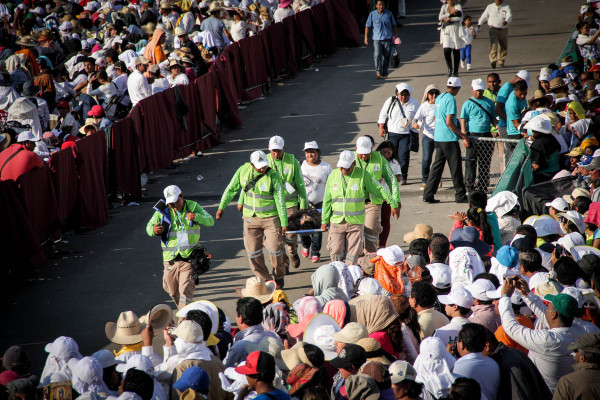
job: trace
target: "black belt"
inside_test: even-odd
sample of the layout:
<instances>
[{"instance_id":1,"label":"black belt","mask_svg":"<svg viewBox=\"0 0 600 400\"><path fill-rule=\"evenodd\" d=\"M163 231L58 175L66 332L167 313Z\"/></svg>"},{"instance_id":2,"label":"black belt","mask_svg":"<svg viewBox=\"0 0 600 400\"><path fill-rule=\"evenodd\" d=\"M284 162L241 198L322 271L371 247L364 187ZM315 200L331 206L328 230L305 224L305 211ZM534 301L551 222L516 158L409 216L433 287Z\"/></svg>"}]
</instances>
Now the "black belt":
<instances>
[{"instance_id":1,"label":"black belt","mask_svg":"<svg viewBox=\"0 0 600 400\"><path fill-rule=\"evenodd\" d=\"M177 261L180 261L189 262L189 258L185 258L178 254L175 258L169 261L168 261L171 266Z\"/></svg>"}]
</instances>

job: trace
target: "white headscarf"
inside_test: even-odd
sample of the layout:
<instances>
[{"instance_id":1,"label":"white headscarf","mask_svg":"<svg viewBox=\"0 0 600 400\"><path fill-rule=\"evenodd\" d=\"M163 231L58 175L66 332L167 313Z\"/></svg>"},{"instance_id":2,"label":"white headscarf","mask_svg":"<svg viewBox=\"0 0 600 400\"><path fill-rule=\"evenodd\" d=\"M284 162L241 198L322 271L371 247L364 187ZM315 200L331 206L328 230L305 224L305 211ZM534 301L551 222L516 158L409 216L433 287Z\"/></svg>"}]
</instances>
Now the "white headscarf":
<instances>
[{"instance_id":1,"label":"white headscarf","mask_svg":"<svg viewBox=\"0 0 600 400\"><path fill-rule=\"evenodd\" d=\"M339 288L343 290L347 297L350 298L349 292L354 288L354 280L352 275L350 271L344 262L340 261L335 261L330 263L332 265L337 269L339 274L340 278L338 285Z\"/></svg>"},{"instance_id":2,"label":"white headscarf","mask_svg":"<svg viewBox=\"0 0 600 400\"><path fill-rule=\"evenodd\" d=\"M80 394L83 394L89 392L109 394L109 390L103 380L103 370L102 366L98 360L89 356L81 359L82 360L72 359L69 362L69 367L72 372L72 378L71 380L73 389Z\"/></svg>"},{"instance_id":3,"label":"white headscarf","mask_svg":"<svg viewBox=\"0 0 600 400\"><path fill-rule=\"evenodd\" d=\"M426 389L436 398L440 398L448 393L455 377L452 372L455 361L454 357L448 352L440 339L436 337L427 337L421 343L419 356L415 359L414 367L417 372L417 376L416 381L423 383Z\"/></svg>"},{"instance_id":4,"label":"white headscarf","mask_svg":"<svg viewBox=\"0 0 600 400\"><path fill-rule=\"evenodd\" d=\"M464 282L464 284L469 284L473 282L473 277L478 275L478 274L486 272L485 268L477 251L470 247L460 247L451 251L449 255L449 265L452 272L452 284L459 282Z\"/></svg>"},{"instance_id":5,"label":"white headscarf","mask_svg":"<svg viewBox=\"0 0 600 400\"><path fill-rule=\"evenodd\" d=\"M487 203L486 210L488 212L494 212L498 218L502 218L505 214L512 210L516 205L519 205L518 197L513 193L509 191L502 191L490 198Z\"/></svg>"},{"instance_id":6,"label":"white headscarf","mask_svg":"<svg viewBox=\"0 0 600 400\"><path fill-rule=\"evenodd\" d=\"M81 359L82 355L79 353L77 343L70 337L61 336L52 343L48 344L45 349L49 353L40 380L39 387L43 387L51 383L52 374L56 372L60 372L70 380L72 376L68 363L71 359Z\"/></svg>"}]
</instances>

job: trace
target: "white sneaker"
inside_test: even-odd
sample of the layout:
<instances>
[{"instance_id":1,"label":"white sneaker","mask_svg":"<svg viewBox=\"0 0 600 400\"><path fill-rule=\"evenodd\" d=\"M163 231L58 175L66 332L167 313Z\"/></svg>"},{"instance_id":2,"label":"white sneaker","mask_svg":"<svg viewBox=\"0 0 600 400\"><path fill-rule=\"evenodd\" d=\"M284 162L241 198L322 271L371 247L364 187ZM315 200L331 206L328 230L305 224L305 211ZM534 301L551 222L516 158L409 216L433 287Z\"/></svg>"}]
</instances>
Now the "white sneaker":
<instances>
[{"instance_id":1,"label":"white sneaker","mask_svg":"<svg viewBox=\"0 0 600 400\"><path fill-rule=\"evenodd\" d=\"M463 68L465 68L465 64L463 60L461 60L460 63L461 68L465 69Z\"/></svg>"},{"instance_id":2,"label":"white sneaker","mask_svg":"<svg viewBox=\"0 0 600 400\"><path fill-rule=\"evenodd\" d=\"M467 70L471 70L471 64L467 64Z\"/></svg>"}]
</instances>

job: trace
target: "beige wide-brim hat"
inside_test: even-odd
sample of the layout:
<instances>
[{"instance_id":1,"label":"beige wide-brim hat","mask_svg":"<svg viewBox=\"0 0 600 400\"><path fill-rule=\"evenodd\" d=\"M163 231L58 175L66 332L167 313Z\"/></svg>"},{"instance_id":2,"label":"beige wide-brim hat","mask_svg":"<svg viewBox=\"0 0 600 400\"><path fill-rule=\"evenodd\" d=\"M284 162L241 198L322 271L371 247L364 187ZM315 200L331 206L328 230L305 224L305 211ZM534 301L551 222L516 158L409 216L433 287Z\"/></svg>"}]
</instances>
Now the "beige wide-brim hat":
<instances>
[{"instance_id":1,"label":"beige wide-brim hat","mask_svg":"<svg viewBox=\"0 0 600 400\"><path fill-rule=\"evenodd\" d=\"M140 318L140 322L147 325L151 326L155 332L162 330L171 324L173 317L173 310L168 305L164 304L158 304L152 308L149 312Z\"/></svg>"},{"instance_id":2,"label":"beige wide-brim hat","mask_svg":"<svg viewBox=\"0 0 600 400\"><path fill-rule=\"evenodd\" d=\"M263 304L268 302L272 300L274 293L276 289L276 283L273 281L265 281L261 278L257 277L252 277L246 280L246 288L239 288L235 289L236 294L241 297L252 297L257 299Z\"/></svg>"},{"instance_id":3,"label":"beige wide-brim hat","mask_svg":"<svg viewBox=\"0 0 600 400\"><path fill-rule=\"evenodd\" d=\"M404 235L404 242L409 243L416 239L430 239L433 235L433 228L426 224L417 224L414 229L415 230Z\"/></svg>"},{"instance_id":4,"label":"beige wide-brim hat","mask_svg":"<svg viewBox=\"0 0 600 400\"><path fill-rule=\"evenodd\" d=\"M107 337L111 342L122 345L129 345L142 342L141 332L146 326L146 324L141 323L137 315L132 311L125 311L120 314L117 322L108 321L105 325L105 333Z\"/></svg>"},{"instance_id":5,"label":"beige wide-brim hat","mask_svg":"<svg viewBox=\"0 0 600 400\"><path fill-rule=\"evenodd\" d=\"M295 367L303 362L300 358L300 349L304 347L305 342L299 340L292 348L281 351L281 357L286 366L286 370L291 370Z\"/></svg>"}]
</instances>

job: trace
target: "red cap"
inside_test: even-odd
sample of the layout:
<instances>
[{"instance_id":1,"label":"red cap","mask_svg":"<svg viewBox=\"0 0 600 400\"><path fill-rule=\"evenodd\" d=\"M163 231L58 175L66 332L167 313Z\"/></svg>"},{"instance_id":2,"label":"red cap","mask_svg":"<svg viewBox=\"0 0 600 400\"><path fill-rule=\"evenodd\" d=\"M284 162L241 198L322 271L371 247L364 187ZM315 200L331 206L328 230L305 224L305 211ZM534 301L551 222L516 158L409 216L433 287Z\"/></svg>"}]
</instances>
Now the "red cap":
<instances>
[{"instance_id":1,"label":"red cap","mask_svg":"<svg viewBox=\"0 0 600 400\"><path fill-rule=\"evenodd\" d=\"M589 70L590 72L599 71L600 69L600 65L596 64L592 66Z\"/></svg>"},{"instance_id":2,"label":"red cap","mask_svg":"<svg viewBox=\"0 0 600 400\"><path fill-rule=\"evenodd\" d=\"M258 365L261 352L260 351L256 351L251 353L247 357L245 365L236 367L235 371L243 375L253 375L259 373L258 369Z\"/></svg>"},{"instance_id":3,"label":"red cap","mask_svg":"<svg viewBox=\"0 0 600 400\"><path fill-rule=\"evenodd\" d=\"M104 110L102 106L98 105L94 105L88 113L88 116L93 117L100 117L104 115Z\"/></svg>"},{"instance_id":4,"label":"red cap","mask_svg":"<svg viewBox=\"0 0 600 400\"><path fill-rule=\"evenodd\" d=\"M56 107L59 108L70 108L70 107L68 102L63 100L58 102Z\"/></svg>"}]
</instances>

